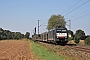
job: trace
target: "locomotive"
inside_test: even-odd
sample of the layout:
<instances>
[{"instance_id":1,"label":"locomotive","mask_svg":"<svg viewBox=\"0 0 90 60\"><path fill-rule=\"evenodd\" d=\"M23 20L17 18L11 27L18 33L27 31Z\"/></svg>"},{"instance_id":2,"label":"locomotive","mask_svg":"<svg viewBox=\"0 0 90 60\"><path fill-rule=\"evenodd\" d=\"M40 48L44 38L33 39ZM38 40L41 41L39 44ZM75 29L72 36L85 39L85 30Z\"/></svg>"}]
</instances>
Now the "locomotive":
<instances>
[{"instance_id":1,"label":"locomotive","mask_svg":"<svg viewBox=\"0 0 90 60\"><path fill-rule=\"evenodd\" d=\"M60 44L65 45L68 41L68 32L67 28L63 27L57 27L55 28L54 28L48 31L49 32L44 32L44 33L37 35L36 33L32 38L36 41L50 42L56 44Z\"/></svg>"}]
</instances>

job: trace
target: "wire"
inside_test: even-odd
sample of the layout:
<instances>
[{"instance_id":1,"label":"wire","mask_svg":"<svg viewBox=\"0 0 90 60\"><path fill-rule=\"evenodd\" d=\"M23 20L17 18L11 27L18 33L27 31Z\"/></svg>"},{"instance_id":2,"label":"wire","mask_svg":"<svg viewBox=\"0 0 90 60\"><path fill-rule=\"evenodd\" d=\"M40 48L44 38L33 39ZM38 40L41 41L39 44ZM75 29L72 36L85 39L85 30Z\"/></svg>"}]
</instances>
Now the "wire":
<instances>
[{"instance_id":1,"label":"wire","mask_svg":"<svg viewBox=\"0 0 90 60\"><path fill-rule=\"evenodd\" d=\"M86 16L90 14L90 13L86 13L88 14L83 15L72 20L73 21L81 18Z\"/></svg>"},{"instance_id":2,"label":"wire","mask_svg":"<svg viewBox=\"0 0 90 60\"><path fill-rule=\"evenodd\" d=\"M47 22L44 22L44 23L39 26L46 26L45 23Z\"/></svg>"},{"instance_id":3,"label":"wire","mask_svg":"<svg viewBox=\"0 0 90 60\"><path fill-rule=\"evenodd\" d=\"M64 15L65 16L79 8L89 2L90 0L88 0L82 4L69 12Z\"/></svg>"},{"instance_id":4,"label":"wire","mask_svg":"<svg viewBox=\"0 0 90 60\"><path fill-rule=\"evenodd\" d=\"M71 17L74 17L82 14L86 12L90 11L90 9L86 10L77 14ZM66 19L72 18L70 17Z\"/></svg>"},{"instance_id":5,"label":"wire","mask_svg":"<svg viewBox=\"0 0 90 60\"><path fill-rule=\"evenodd\" d=\"M79 3L82 1L80 0L77 2L72 6L64 12L62 14L66 13L67 11L71 9Z\"/></svg>"},{"instance_id":6,"label":"wire","mask_svg":"<svg viewBox=\"0 0 90 60\"><path fill-rule=\"evenodd\" d=\"M64 16L72 12L82 6L90 1L90 0L87 1L79 6L72 10L66 14ZM66 12L75 6L82 1L80 0L78 2L74 4L74 5L64 12L65 13ZM40 25L40 26L44 25L46 22Z\"/></svg>"}]
</instances>

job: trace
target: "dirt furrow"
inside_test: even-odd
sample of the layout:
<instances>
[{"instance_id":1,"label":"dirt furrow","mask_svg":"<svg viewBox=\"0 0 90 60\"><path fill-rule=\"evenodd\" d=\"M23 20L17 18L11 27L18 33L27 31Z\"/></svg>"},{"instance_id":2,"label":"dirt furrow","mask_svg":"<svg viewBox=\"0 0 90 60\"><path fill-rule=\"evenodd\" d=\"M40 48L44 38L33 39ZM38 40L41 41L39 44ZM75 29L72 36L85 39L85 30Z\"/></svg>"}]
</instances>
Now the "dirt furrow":
<instances>
[{"instance_id":1,"label":"dirt furrow","mask_svg":"<svg viewBox=\"0 0 90 60\"><path fill-rule=\"evenodd\" d=\"M26 41L19 41L13 40L15 41L9 40L11 41L3 41L5 42L0 41L0 60L38 60L35 56L30 50L30 46L28 42Z\"/></svg>"}]
</instances>

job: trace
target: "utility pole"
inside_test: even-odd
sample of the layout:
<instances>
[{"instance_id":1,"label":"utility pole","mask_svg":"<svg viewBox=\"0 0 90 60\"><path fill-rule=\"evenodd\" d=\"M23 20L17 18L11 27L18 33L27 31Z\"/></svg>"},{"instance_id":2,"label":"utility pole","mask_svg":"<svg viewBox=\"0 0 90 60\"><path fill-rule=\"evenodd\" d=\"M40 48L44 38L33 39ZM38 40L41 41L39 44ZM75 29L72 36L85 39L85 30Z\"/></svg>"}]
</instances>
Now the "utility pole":
<instances>
[{"instance_id":1,"label":"utility pole","mask_svg":"<svg viewBox=\"0 0 90 60\"><path fill-rule=\"evenodd\" d=\"M36 35L36 26L34 29L34 35Z\"/></svg>"},{"instance_id":2,"label":"utility pole","mask_svg":"<svg viewBox=\"0 0 90 60\"><path fill-rule=\"evenodd\" d=\"M71 30L71 20L67 20L69 21L69 30Z\"/></svg>"},{"instance_id":3,"label":"utility pole","mask_svg":"<svg viewBox=\"0 0 90 60\"><path fill-rule=\"evenodd\" d=\"M71 38L71 20L67 20L69 21L69 26L68 24L70 32L69 38L70 36Z\"/></svg>"},{"instance_id":4,"label":"utility pole","mask_svg":"<svg viewBox=\"0 0 90 60\"><path fill-rule=\"evenodd\" d=\"M41 20L38 20L38 36L39 34L39 21Z\"/></svg>"}]
</instances>

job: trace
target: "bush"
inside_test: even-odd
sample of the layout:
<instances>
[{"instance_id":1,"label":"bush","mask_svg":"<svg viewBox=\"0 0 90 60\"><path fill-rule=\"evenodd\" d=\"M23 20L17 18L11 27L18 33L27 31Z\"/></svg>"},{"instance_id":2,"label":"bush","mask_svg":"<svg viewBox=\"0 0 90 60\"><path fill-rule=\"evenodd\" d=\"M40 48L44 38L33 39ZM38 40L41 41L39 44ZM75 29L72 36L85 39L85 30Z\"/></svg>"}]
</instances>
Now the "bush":
<instances>
[{"instance_id":1,"label":"bush","mask_svg":"<svg viewBox=\"0 0 90 60\"><path fill-rule=\"evenodd\" d=\"M86 45L90 45L90 36L85 39L85 43Z\"/></svg>"},{"instance_id":2,"label":"bush","mask_svg":"<svg viewBox=\"0 0 90 60\"><path fill-rule=\"evenodd\" d=\"M74 41L77 45L79 42L79 38L75 37L74 40Z\"/></svg>"}]
</instances>

